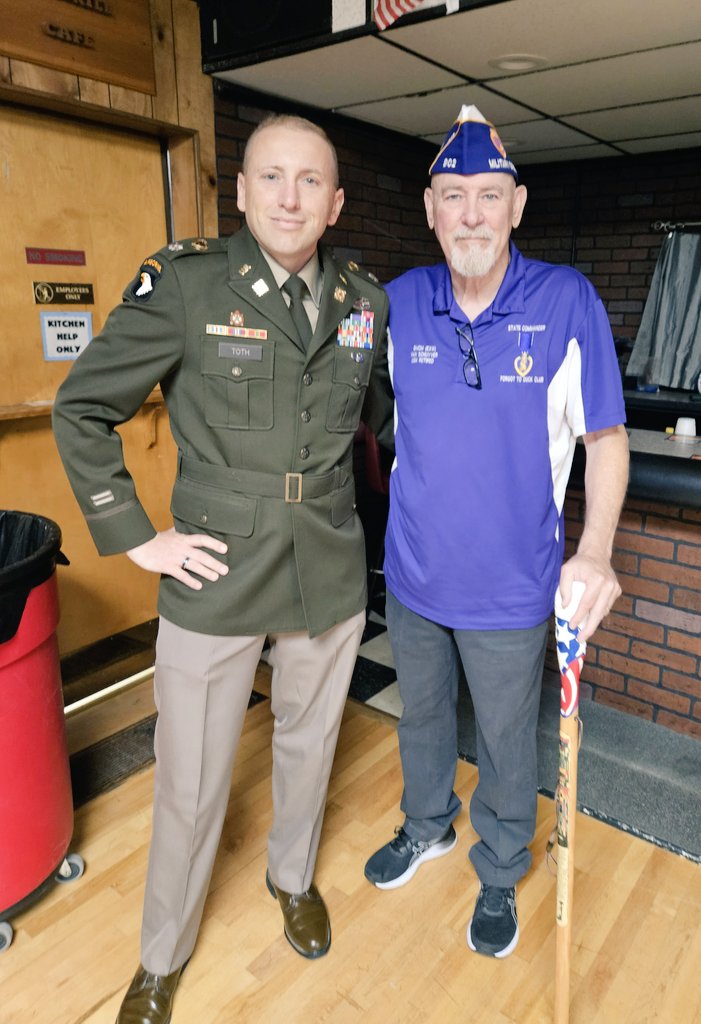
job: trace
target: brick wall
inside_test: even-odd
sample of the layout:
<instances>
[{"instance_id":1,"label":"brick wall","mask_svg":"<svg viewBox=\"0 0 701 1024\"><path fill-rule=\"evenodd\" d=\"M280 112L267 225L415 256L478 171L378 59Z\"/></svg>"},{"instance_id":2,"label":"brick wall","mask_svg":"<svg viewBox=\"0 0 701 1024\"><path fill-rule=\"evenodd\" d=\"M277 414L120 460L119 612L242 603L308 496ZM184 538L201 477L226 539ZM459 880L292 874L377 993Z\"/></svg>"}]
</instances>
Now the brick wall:
<instances>
[{"instance_id":1,"label":"brick wall","mask_svg":"<svg viewBox=\"0 0 701 1024\"><path fill-rule=\"evenodd\" d=\"M582 678L581 696L639 716L701 739L701 511L628 499L615 538L613 564L624 593L588 643ZM573 553L581 532L584 518L584 493L574 489L568 492L565 508L568 556ZM547 667L557 672L557 659L552 638L547 655Z\"/></svg>"},{"instance_id":2,"label":"brick wall","mask_svg":"<svg viewBox=\"0 0 701 1024\"><path fill-rule=\"evenodd\" d=\"M521 176L530 193L523 222L514 237L524 254L557 263L572 263L594 283L606 306L615 337L635 338L664 233L651 230L651 224L658 220L673 223L701 220L701 176L699 172L700 150L686 150L545 166L523 166Z\"/></svg>"},{"instance_id":3,"label":"brick wall","mask_svg":"<svg viewBox=\"0 0 701 1024\"><path fill-rule=\"evenodd\" d=\"M434 236L427 228L422 195L427 181L426 172L434 151L433 147L381 131L354 127L345 119L313 115L313 119L327 131L337 150L341 185L345 191L345 205L337 224L326 232L325 241L344 257L351 258L386 282L412 266L439 261L441 253ZM231 234L244 223L236 205L236 177L241 166L245 141L255 126L270 110L232 98L227 90L218 90L215 101L218 165L220 235ZM284 107L281 112L308 113Z\"/></svg>"}]
</instances>

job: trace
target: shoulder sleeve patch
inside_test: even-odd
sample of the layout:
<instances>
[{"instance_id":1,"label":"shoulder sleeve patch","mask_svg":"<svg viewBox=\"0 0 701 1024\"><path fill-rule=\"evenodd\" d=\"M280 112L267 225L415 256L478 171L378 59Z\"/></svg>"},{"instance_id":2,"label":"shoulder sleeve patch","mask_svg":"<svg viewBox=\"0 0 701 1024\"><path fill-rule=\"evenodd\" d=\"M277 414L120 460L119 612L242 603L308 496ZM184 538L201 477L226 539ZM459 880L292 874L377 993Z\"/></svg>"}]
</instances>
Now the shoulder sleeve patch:
<instances>
[{"instance_id":1,"label":"shoulder sleeve patch","mask_svg":"<svg viewBox=\"0 0 701 1024\"><path fill-rule=\"evenodd\" d=\"M136 301L145 302L150 298L161 277L162 271L162 264L157 258L152 256L144 260L136 277L132 283L129 290L131 295Z\"/></svg>"}]
</instances>

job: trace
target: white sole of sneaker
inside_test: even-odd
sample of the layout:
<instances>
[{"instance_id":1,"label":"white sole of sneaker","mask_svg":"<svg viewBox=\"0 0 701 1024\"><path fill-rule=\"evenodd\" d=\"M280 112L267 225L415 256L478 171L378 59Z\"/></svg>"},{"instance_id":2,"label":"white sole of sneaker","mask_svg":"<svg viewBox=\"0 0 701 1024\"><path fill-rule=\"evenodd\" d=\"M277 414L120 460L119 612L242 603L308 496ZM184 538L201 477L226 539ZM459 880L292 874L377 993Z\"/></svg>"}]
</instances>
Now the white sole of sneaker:
<instances>
[{"instance_id":1,"label":"white sole of sneaker","mask_svg":"<svg viewBox=\"0 0 701 1024\"><path fill-rule=\"evenodd\" d=\"M448 845L438 844L427 849L402 875L397 878L387 882L374 882L375 887L384 890L390 890L398 888L408 883L413 877L420 866L428 861L440 858L453 850L457 843L457 833Z\"/></svg>"},{"instance_id":2,"label":"white sole of sneaker","mask_svg":"<svg viewBox=\"0 0 701 1024\"><path fill-rule=\"evenodd\" d=\"M466 937L468 947L473 951L481 955L499 959L504 958L511 954L517 945L519 938L519 927L517 921L515 933L510 943L503 949L494 953L477 948L473 943L471 936L471 932L472 918L467 925Z\"/></svg>"}]
</instances>

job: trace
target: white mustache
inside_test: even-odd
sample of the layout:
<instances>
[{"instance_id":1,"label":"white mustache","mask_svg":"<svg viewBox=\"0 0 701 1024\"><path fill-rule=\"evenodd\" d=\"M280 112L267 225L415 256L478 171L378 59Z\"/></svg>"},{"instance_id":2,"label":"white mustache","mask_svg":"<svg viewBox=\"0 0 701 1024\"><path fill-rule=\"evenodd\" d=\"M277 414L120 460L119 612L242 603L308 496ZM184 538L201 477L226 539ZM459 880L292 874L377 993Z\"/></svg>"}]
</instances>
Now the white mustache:
<instances>
[{"instance_id":1,"label":"white mustache","mask_svg":"<svg viewBox=\"0 0 701 1024\"><path fill-rule=\"evenodd\" d=\"M493 240L494 235L490 230L485 228L477 231L471 231L463 230L456 232L453 237L455 241L462 240Z\"/></svg>"}]
</instances>

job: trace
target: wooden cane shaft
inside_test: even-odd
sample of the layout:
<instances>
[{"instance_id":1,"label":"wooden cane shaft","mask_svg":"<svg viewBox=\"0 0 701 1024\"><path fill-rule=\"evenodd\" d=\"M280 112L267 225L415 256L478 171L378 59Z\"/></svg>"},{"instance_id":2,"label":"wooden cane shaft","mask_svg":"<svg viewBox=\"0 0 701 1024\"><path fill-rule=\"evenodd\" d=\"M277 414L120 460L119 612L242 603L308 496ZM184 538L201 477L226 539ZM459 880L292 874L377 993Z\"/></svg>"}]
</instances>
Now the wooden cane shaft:
<instances>
[{"instance_id":1,"label":"wooden cane shaft","mask_svg":"<svg viewBox=\"0 0 701 1024\"><path fill-rule=\"evenodd\" d=\"M570 961L574 876L574 852L579 734L579 717L577 708L569 717L560 719L560 742L557 805L557 859L558 863L556 893L556 962L555 985L554 1024L567 1024L569 1017Z\"/></svg>"}]
</instances>

